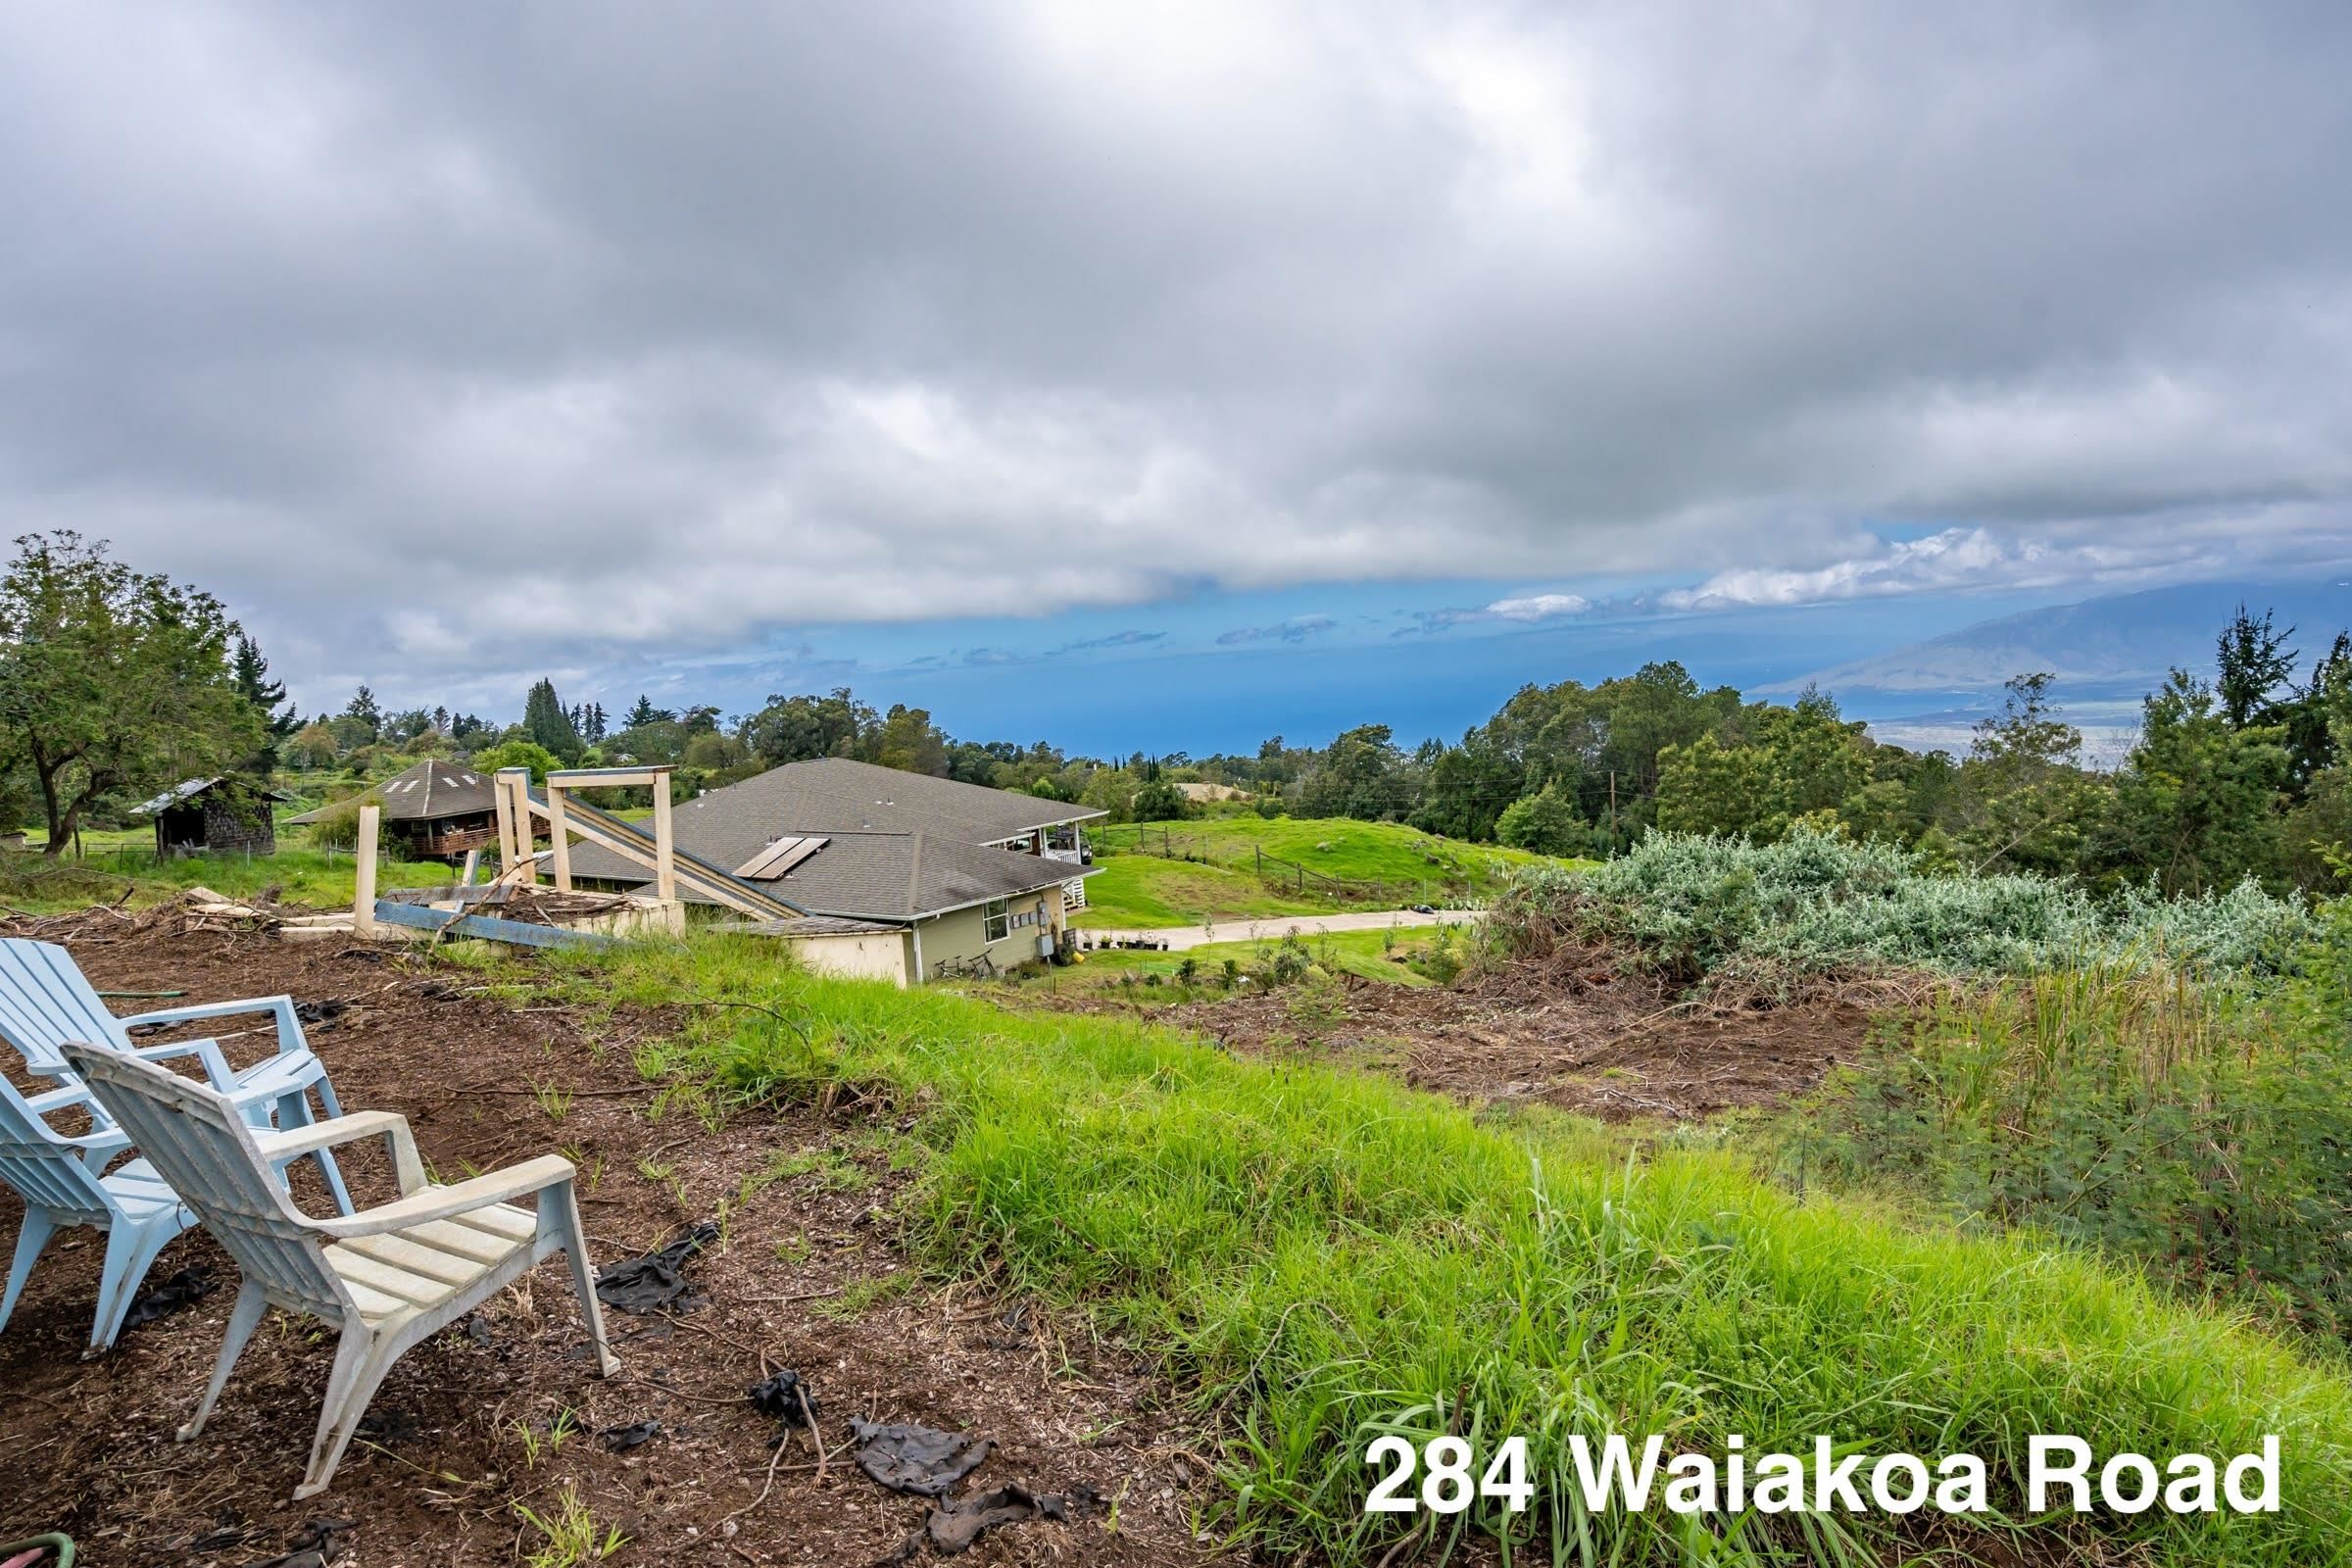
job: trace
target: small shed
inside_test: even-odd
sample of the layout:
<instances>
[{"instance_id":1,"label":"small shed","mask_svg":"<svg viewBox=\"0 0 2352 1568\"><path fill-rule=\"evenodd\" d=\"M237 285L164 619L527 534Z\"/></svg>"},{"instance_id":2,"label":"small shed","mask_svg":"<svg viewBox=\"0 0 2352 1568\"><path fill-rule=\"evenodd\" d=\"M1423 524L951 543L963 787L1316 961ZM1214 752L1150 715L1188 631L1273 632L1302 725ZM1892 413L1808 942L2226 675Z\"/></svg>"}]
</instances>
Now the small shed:
<instances>
[{"instance_id":1,"label":"small shed","mask_svg":"<svg viewBox=\"0 0 2352 1568\"><path fill-rule=\"evenodd\" d=\"M273 805L288 798L255 781L225 775L187 779L132 810L154 818L158 857L214 852L274 854Z\"/></svg>"},{"instance_id":2,"label":"small shed","mask_svg":"<svg viewBox=\"0 0 2352 1568\"><path fill-rule=\"evenodd\" d=\"M469 851L493 846L497 842L495 794L491 775L455 761L427 759L370 788L359 799L380 803L383 832L412 859L455 858ZM340 802L289 819L290 825L310 824L344 807Z\"/></svg>"}]
</instances>

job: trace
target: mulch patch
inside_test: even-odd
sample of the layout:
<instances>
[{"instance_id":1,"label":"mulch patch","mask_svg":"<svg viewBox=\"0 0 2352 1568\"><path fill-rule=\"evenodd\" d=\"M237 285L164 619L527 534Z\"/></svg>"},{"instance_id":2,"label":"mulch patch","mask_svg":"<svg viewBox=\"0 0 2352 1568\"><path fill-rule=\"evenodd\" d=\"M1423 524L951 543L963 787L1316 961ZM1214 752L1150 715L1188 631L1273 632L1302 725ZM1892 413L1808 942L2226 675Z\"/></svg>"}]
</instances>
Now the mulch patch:
<instances>
[{"instance_id":1,"label":"mulch patch","mask_svg":"<svg viewBox=\"0 0 2352 1568\"><path fill-rule=\"evenodd\" d=\"M888 1102L732 1113L714 1131L684 1107L654 1115L654 1091L631 1067L632 1046L674 1031L672 1015L507 1006L429 955L220 932L94 912L88 921L40 922L105 990L185 990L189 1002L290 993L320 1020L308 1028L346 1107L404 1111L430 1165L448 1177L560 1150L579 1162L582 1211L599 1266L657 1249L795 1152L833 1152L816 1169L755 1186L728 1214L725 1236L684 1265L710 1304L678 1317L606 1313L622 1374L593 1377L563 1259L551 1259L483 1310L401 1359L325 1496L293 1504L333 1348L331 1332L274 1313L244 1355L204 1434L184 1445L172 1438L202 1391L234 1291L225 1287L124 1334L112 1353L82 1362L101 1243L87 1230L53 1241L0 1343L0 1540L63 1528L91 1565L258 1564L323 1539L324 1560L406 1566L527 1561L545 1543L520 1510L556 1517L567 1493L627 1539L611 1563L864 1563L928 1559L926 1500L882 1490L853 1462L850 1420L909 1422L989 1439L993 1449L957 1495L1014 1487L1066 1499L1067 1522L1030 1517L985 1534L957 1562L1171 1564L1219 1556L1195 1537L1194 1511L1208 1498L1210 1445L1147 1361L1032 1303L921 1279L900 1248L889 1213L906 1181L876 1145L910 1122ZM804 1374L818 1404L826 1467L804 1432L776 1450L777 1422L752 1408L747 1390L784 1367ZM149 1282L198 1264L233 1285L235 1268L199 1228L167 1248ZM392 1196L381 1156L360 1145L344 1167L361 1203ZM223 1043L234 1063L272 1049L261 1028ZM0 1188L0 1236L13 1236L20 1203ZM323 1212L314 1176L301 1175L296 1193Z\"/></svg>"}]
</instances>

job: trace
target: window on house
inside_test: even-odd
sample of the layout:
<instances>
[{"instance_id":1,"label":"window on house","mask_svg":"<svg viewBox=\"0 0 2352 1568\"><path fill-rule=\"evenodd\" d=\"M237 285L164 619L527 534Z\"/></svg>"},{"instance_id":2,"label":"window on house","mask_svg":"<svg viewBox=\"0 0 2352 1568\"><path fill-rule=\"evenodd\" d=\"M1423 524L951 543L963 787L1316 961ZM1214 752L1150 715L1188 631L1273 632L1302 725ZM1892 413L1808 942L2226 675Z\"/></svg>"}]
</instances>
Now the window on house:
<instances>
[{"instance_id":1,"label":"window on house","mask_svg":"<svg viewBox=\"0 0 2352 1568\"><path fill-rule=\"evenodd\" d=\"M984 910L985 938L988 942L997 942L1004 939L1009 934L1009 920L1008 900L995 900L987 904Z\"/></svg>"}]
</instances>

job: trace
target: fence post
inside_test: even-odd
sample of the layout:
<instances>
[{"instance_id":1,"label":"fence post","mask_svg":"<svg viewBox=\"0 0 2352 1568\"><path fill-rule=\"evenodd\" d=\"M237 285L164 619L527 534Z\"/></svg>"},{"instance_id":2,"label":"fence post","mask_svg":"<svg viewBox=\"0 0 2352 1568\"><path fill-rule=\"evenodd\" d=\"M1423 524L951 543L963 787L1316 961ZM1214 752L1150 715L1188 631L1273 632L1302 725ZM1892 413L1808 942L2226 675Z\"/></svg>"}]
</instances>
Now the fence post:
<instances>
[{"instance_id":1,"label":"fence post","mask_svg":"<svg viewBox=\"0 0 2352 1568\"><path fill-rule=\"evenodd\" d=\"M373 911L376 874L376 854L380 808L372 804L360 808L355 862L354 934L362 938L371 938L375 930Z\"/></svg>"}]
</instances>

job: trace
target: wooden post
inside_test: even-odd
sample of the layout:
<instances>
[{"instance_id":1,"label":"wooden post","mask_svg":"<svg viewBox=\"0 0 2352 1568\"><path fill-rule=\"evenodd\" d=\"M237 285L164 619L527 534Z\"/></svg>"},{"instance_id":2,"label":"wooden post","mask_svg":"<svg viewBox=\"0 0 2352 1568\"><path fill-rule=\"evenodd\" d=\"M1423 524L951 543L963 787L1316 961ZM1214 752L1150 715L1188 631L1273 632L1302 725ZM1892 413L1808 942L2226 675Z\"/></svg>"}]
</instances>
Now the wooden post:
<instances>
[{"instance_id":1,"label":"wooden post","mask_svg":"<svg viewBox=\"0 0 2352 1568\"><path fill-rule=\"evenodd\" d=\"M653 792L653 819L656 844L656 881L657 897L665 903L677 899L673 825L668 773L664 770L657 776Z\"/></svg>"},{"instance_id":2,"label":"wooden post","mask_svg":"<svg viewBox=\"0 0 2352 1568\"><path fill-rule=\"evenodd\" d=\"M473 885L478 871L481 854L480 849L476 848L466 851L457 884L462 887Z\"/></svg>"},{"instance_id":3,"label":"wooden post","mask_svg":"<svg viewBox=\"0 0 2352 1568\"><path fill-rule=\"evenodd\" d=\"M353 930L360 938L372 938L376 928L374 914L377 845L381 808L371 804L360 808L355 861L355 893L353 908Z\"/></svg>"},{"instance_id":4,"label":"wooden post","mask_svg":"<svg viewBox=\"0 0 2352 1568\"><path fill-rule=\"evenodd\" d=\"M517 858L514 827L514 804L510 795L512 769L502 769L493 776L494 796L494 812L499 835L500 872L502 878L514 870Z\"/></svg>"},{"instance_id":5,"label":"wooden post","mask_svg":"<svg viewBox=\"0 0 2352 1568\"><path fill-rule=\"evenodd\" d=\"M546 787L550 823L554 884L558 892L573 892L568 853L568 841L564 787L551 779Z\"/></svg>"}]
</instances>

